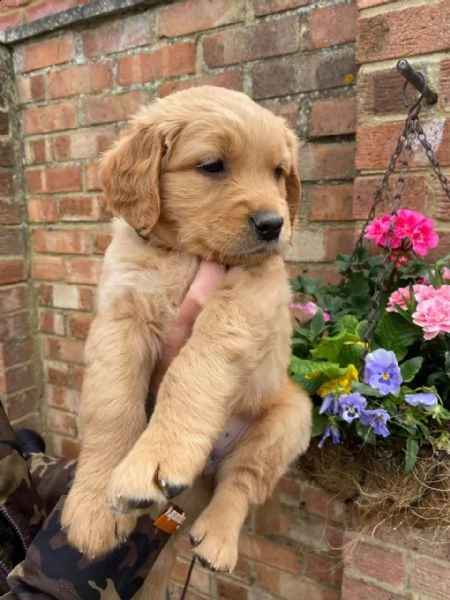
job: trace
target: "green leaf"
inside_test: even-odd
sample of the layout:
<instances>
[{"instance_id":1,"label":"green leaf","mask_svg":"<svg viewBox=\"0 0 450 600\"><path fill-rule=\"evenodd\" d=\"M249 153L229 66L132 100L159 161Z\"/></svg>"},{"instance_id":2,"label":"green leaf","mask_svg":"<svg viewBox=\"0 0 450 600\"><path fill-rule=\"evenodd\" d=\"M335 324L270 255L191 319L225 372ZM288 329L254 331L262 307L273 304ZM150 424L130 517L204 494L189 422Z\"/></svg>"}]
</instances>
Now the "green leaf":
<instances>
[{"instance_id":1,"label":"green leaf","mask_svg":"<svg viewBox=\"0 0 450 600\"><path fill-rule=\"evenodd\" d=\"M314 359L323 359L334 362L339 362L339 356L344 345L349 344L360 344L361 342L358 336L353 333L343 331L334 336L330 336L324 337L316 348L310 352Z\"/></svg>"},{"instance_id":2,"label":"green leaf","mask_svg":"<svg viewBox=\"0 0 450 600\"><path fill-rule=\"evenodd\" d=\"M383 394L377 390L368 385L364 383L358 382L352 382L352 391L359 392L364 396L376 398L382 398Z\"/></svg>"},{"instance_id":3,"label":"green leaf","mask_svg":"<svg viewBox=\"0 0 450 600\"><path fill-rule=\"evenodd\" d=\"M372 445L376 445L376 437L372 429L366 426L362 425L359 420L355 420L355 425L356 431L359 437L366 443Z\"/></svg>"},{"instance_id":4,"label":"green leaf","mask_svg":"<svg viewBox=\"0 0 450 600\"><path fill-rule=\"evenodd\" d=\"M307 378L312 376L317 377L320 375L324 375L331 379L337 378L345 373L346 369L340 367L339 364L326 361L317 361L300 359L292 355L290 365L290 369L291 373Z\"/></svg>"},{"instance_id":5,"label":"green leaf","mask_svg":"<svg viewBox=\"0 0 450 600\"><path fill-rule=\"evenodd\" d=\"M340 319L336 324L336 328L338 332L348 332L356 334L358 325L359 325L359 321L352 315L346 315Z\"/></svg>"},{"instance_id":6,"label":"green leaf","mask_svg":"<svg viewBox=\"0 0 450 600\"><path fill-rule=\"evenodd\" d=\"M415 376L419 371L423 363L423 357L414 357L404 362L400 365L400 369L403 380L405 383L410 382L414 379Z\"/></svg>"},{"instance_id":7,"label":"green leaf","mask_svg":"<svg viewBox=\"0 0 450 600\"><path fill-rule=\"evenodd\" d=\"M319 414L319 409L315 408L313 412L312 424L311 435L312 437L316 437L322 434L327 424L328 419L326 415Z\"/></svg>"},{"instance_id":8,"label":"green leaf","mask_svg":"<svg viewBox=\"0 0 450 600\"><path fill-rule=\"evenodd\" d=\"M414 467L416 463L418 453L420 446L418 440L414 438L408 438L406 442L406 447L405 470L406 473L410 472Z\"/></svg>"},{"instance_id":9,"label":"green leaf","mask_svg":"<svg viewBox=\"0 0 450 600\"><path fill-rule=\"evenodd\" d=\"M379 346L387 350L392 350L400 361L405 356L408 347L417 340L421 340L421 333L419 328L415 325L407 320L398 313L391 313L385 312L376 327L374 333L374 340Z\"/></svg>"}]
</instances>

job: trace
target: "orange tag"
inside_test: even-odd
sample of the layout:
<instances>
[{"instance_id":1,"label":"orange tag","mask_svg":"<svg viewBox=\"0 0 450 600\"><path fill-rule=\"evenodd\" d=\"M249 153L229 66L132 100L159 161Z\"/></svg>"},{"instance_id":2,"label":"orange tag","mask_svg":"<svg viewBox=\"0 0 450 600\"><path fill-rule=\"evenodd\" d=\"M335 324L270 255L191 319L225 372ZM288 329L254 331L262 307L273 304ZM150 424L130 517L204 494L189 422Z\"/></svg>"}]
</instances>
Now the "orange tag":
<instances>
[{"instance_id":1,"label":"orange tag","mask_svg":"<svg viewBox=\"0 0 450 600\"><path fill-rule=\"evenodd\" d=\"M186 518L186 515L182 509L175 505L170 505L160 516L156 518L153 524L155 527L169 534L173 534L184 522Z\"/></svg>"}]
</instances>

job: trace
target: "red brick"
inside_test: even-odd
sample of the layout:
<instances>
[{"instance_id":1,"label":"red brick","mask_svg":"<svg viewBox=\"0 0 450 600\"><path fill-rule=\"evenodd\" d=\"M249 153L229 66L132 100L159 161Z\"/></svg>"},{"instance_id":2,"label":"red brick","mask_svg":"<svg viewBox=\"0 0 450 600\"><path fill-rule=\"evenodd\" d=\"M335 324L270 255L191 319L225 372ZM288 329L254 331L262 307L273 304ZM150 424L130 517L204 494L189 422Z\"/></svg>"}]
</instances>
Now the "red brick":
<instances>
[{"instance_id":1,"label":"red brick","mask_svg":"<svg viewBox=\"0 0 450 600\"><path fill-rule=\"evenodd\" d=\"M299 103L297 101L293 101L281 103L277 100L274 103L270 101L262 104L272 112L285 119L287 123L293 130L297 129L299 117L300 109Z\"/></svg>"},{"instance_id":2,"label":"red brick","mask_svg":"<svg viewBox=\"0 0 450 600\"><path fill-rule=\"evenodd\" d=\"M64 271L62 257L36 256L32 257L32 277L38 280L59 281L64 279Z\"/></svg>"},{"instance_id":3,"label":"red brick","mask_svg":"<svg viewBox=\"0 0 450 600\"><path fill-rule=\"evenodd\" d=\"M83 108L83 124L88 125L120 121L128 118L149 100L149 95L143 91L133 91L128 93L110 96L101 95L88 98L84 101Z\"/></svg>"},{"instance_id":4,"label":"red brick","mask_svg":"<svg viewBox=\"0 0 450 600\"><path fill-rule=\"evenodd\" d=\"M258 583L259 587L284 600L297 600L301 599L314 600L339 600L341 596L339 591L323 587L319 584L308 580L302 575L296 576L261 565L255 565Z\"/></svg>"},{"instance_id":5,"label":"red brick","mask_svg":"<svg viewBox=\"0 0 450 600\"><path fill-rule=\"evenodd\" d=\"M350 4L343 4L329 7L319 8L311 12L307 28L308 47L311 49L323 48L355 41L357 24L358 12L354 3Z\"/></svg>"},{"instance_id":6,"label":"red brick","mask_svg":"<svg viewBox=\"0 0 450 600\"><path fill-rule=\"evenodd\" d=\"M100 63L95 63L65 68L51 73L48 77L49 93L51 98L58 98L76 95L82 93L88 93L101 91L111 87L112 81L112 72L110 64Z\"/></svg>"},{"instance_id":7,"label":"red brick","mask_svg":"<svg viewBox=\"0 0 450 600\"><path fill-rule=\"evenodd\" d=\"M16 224L20 222L20 210L18 206L9 202L4 200L0 200L0 224L3 225Z\"/></svg>"},{"instance_id":8,"label":"red brick","mask_svg":"<svg viewBox=\"0 0 450 600\"><path fill-rule=\"evenodd\" d=\"M25 134L34 134L52 132L56 130L69 129L74 129L77 125L76 105L73 101L65 101L60 103L37 107L26 108L23 113L23 125Z\"/></svg>"},{"instance_id":9,"label":"red brick","mask_svg":"<svg viewBox=\"0 0 450 600\"><path fill-rule=\"evenodd\" d=\"M308 221L337 221L352 220L355 218L353 208L353 184L323 184L319 186L313 185L307 189L308 207Z\"/></svg>"},{"instance_id":10,"label":"red brick","mask_svg":"<svg viewBox=\"0 0 450 600\"><path fill-rule=\"evenodd\" d=\"M150 43L153 26L153 21L150 15L145 12L122 19L118 19L115 23L93 28L82 33L82 38L84 53L86 57L90 57L100 55L104 56L113 53L118 52Z\"/></svg>"},{"instance_id":11,"label":"red brick","mask_svg":"<svg viewBox=\"0 0 450 600\"><path fill-rule=\"evenodd\" d=\"M298 47L298 25L297 20L289 17L261 23L254 26L241 27L226 31L212 34L204 38L203 44L204 60L209 67L215 67L237 63L295 52Z\"/></svg>"},{"instance_id":12,"label":"red brick","mask_svg":"<svg viewBox=\"0 0 450 600\"><path fill-rule=\"evenodd\" d=\"M65 160L89 158L97 157L111 146L113 140L117 137L115 129L111 127L94 127L87 129L80 129L54 136L52 142L54 157L57 160Z\"/></svg>"},{"instance_id":13,"label":"red brick","mask_svg":"<svg viewBox=\"0 0 450 600\"><path fill-rule=\"evenodd\" d=\"M65 387L46 385L46 398L48 405L58 409L73 413L77 413L79 408L80 398L79 392Z\"/></svg>"},{"instance_id":14,"label":"red brick","mask_svg":"<svg viewBox=\"0 0 450 600\"><path fill-rule=\"evenodd\" d=\"M188 79L178 80L171 80L163 82L157 89L157 92L160 97L163 97L174 92L191 87L203 85L208 85L219 86L239 91L242 91L243 85L242 72L235 70L230 70L228 71L224 71L215 75L196 77Z\"/></svg>"},{"instance_id":15,"label":"red brick","mask_svg":"<svg viewBox=\"0 0 450 600\"><path fill-rule=\"evenodd\" d=\"M343 580L342 593L342 600L405 600L410 598L410 595L404 595L385 590L373 584L365 583L352 578L352 577L346 575Z\"/></svg>"},{"instance_id":16,"label":"red brick","mask_svg":"<svg viewBox=\"0 0 450 600\"><path fill-rule=\"evenodd\" d=\"M37 42L23 46L19 52L21 58L22 72L25 72L70 61L74 57L75 51L73 40L71 36L67 35L59 35L51 39Z\"/></svg>"},{"instance_id":17,"label":"red brick","mask_svg":"<svg viewBox=\"0 0 450 600\"><path fill-rule=\"evenodd\" d=\"M64 260L64 266L66 281L70 283L87 284L97 284L99 279L102 263L100 260L83 258L69 258Z\"/></svg>"},{"instance_id":18,"label":"red brick","mask_svg":"<svg viewBox=\"0 0 450 600\"><path fill-rule=\"evenodd\" d=\"M304 490L304 496L305 508L312 514L322 517L328 521L343 523L345 514L345 506L333 498L323 489L316 487L307 487Z\"/></svg>"},{"instance_id":19,"label":"red brick","mask_svg":"<svg viewBox=\"0 0 450 600\"><path fill-rule=\"evenodd\" d=\"M18 95L19 103L24 104L26 103L44 100L46 96L46 77L43 75L35 75L37 76L26 77L22 77L16 81L16 87Z\"/></svg>"},{"instance_id":20,"label":"red brick","mask_svg":"<svg viewBox=\"0 0 450 600\"><path fill-rule=\"evenodd\" d=\"M377 71L361 72L358 76L358 109L360 118L367 115L377 115L398 114L406 116L403 98L403 78L396 69L390 68ZM408 102L411 102L416 92L410 85L406 90Z\"/></svg>"},{"instance_id":21,"label":"red brick","mask_svg":"<svg viewBox=\"0 0 450 600\"><path fill-rule=\"evenodd\" d=\"M5 342L0 345L0 360L5 368L8 368L30 360L33 356L34 342L30 337L26 339L16 340L12 340Z\"/></svg>"},{"instance_id":22,"label":"red brick","mask_svg":"<svg viewBox=\"0 0 450 600\"><path fill-rule=\"evenodd\" d=\"M164 8L160 11L159 18L159 27L158 32L160 37L175 37L232 23L242 20L244 15L244 4L243 0L217 0L213 3L208 0L184 0L175 5Z\"/></svg>"},{"instance_id":23,"label":"red brick","mask_svg":"<svg viewBox=\"0 0 450 600\"><path fill-rule=\"evenodd\" d=\"M51 305L53 297L53 286L44 283L36 285L38 305Z\"/></svg>"},{"instance_id":24,"label":"red brick","mask_svg":"<svg viewBox=\"0 0 450 600\"><path fill-rule=\"evenodd\" d=\"M303 181L315 181L325 179L352 179L355 172L355 146L353 142L340 142L342 143L307 144L300 149L300 172Z\"/></svg>"},{"instance_id":25,"label":"red brick","mask_svg":"<svg viewBox=\"0 0 450 600\"><path fill-rule=\"evenodd\" d=\"M46 380L51 383L55 385L66 386L69 381L68 370L68 366L61 364L61 366L54 366L50 364L46 364Z\"/></svg>"},{"instance_id":26,"label":"red brick","mask_svg":"<svg viewBox=\"0 0 450 600\"><path fill-rule=\"evenodd\" d=\"M450 60L446 60L441 62L440 67L440 72L439 91L440 89L439 102L444 109L448 109L450 106Z\"/></svg>"},{"instance_id":27,"label":"red brick","mask_svg":"<svg viewBox=\"0 0 450 600\"><path fill-rule=\"evenodd\" d=\"M11 421L14 422L28 417L30 414L38 412L40 408L39 403L39 395L36 389L32 388L33 389L22 390L17 393L8 395L2 402L7 413Z\"/></svg>"},{"instance_id":28,"label":"red brick","mask_svg":"<svg viewBox=\"0 0 450 600\"><path fill-rule=\"evenodd\" d=\"M79 191L81 188L81 171L79 165L69 166L49 168L41 170L27 170L25 174L26 181L28 188L31 193L42 193Z\"/></svg>"},{"instance_id":29,"label":"red brick","mask_svg":"<svg viewBox=\"0 0 450 600\"><path fill-rule=\"evenodd\" d=\"M253 97L257 99L268 98L310 91L314 91L339 87L347 87L353 84L356 72L356 66L354 58L354 51L352 47L341 46L334 49L332 53L316 52L285 57L256 64L251 70L253 85Z\"/></svg>"},{"instance_id":30,"label":"red brick","mask_svg":"<svg viewBox=\"0 0 450 600\"><path fill-rule=\"evenodd\" d=\"M3 0L3 6L6 7L16 7L25 5L30 3L32 1L30 0Z\"/></svg>"},{"instance_id":31,"label":"red brick","mask_svg":"<svg viewBox=\"0 0 450 600\"><path fill-rule=\"evenodd\" d=\"M54 456L59 456L71 459L75 459L78 457L80 450L80 442L77 440L69 438L54 434L51 434L51 446L53 450Z\"/></svg>"},{"instance_id":32,"label":"red brick","mask_svg":"<svg viewBox=\"0 0 450 600\"><path fill-rule=\"evenodd\" d=\"M0 172L0 196L3 197L10 196L14 194L14 183L13 174L10 172Z\"/></svg>"},{"instance_id":33,"label":"red brick","mask_svg":"<svg viewBox=\"0 0 450 600\"><path fill-rule=\"evenodd\" d=\"M54 222L58 221L56 202L53 198L30 198L27 203L28 218L30 222L35 223L50 222Z\"/></svg>"},{"instance_id":34,"label":"red brick","mask_svg":"<svg viewBox=\"0 0 450 600\"><path fill-rule=\"evenodd\" d=\"M254 0L254 10L256 16L261 16L265 15L279 12L304 6L309 4L311 0Z\"/></svg>"},{"instance_id":35,"label":"red brick","mask_svg":"<svg viewBox=\"0 0 450 600\"><path fill-rule=\"evenodd\" d=\"M19 229L8 228L2 227L0 230L0 255L15 255L24 253L24 243L23 232Z\"/></svg>"},{"instance_id":36,"label":"red brick","mask_svg":"<svg viewBox=\"0 0 450 600\"><path fill-rule=\"evenodd\" d=\"M217 589L220 600L247 600L248 598L247 589L238 584L233 583L224 579L217 579Z\"/></svg>"},{"instance_id":37,"label":"red brick","mask_svg":"<svg viewBox=\"0 0 450 600\"><path fill-rule=\"evenodd\" d=\"M71 363L83 364L84 360L84 345L83 341L60 338L56 338L48 336L44 341L44 357L47 358L64 361Z\"/></svg>"},{"instance_id":38,"label":"red brick","mask_svg":"<svg viewBox=\"0 0 450 600\"><path fill-rule=\"evenodd\" d=\"M40 2L36 2L32 3L30 7L25 10L26 16L28 22L44 18L51 15L64 11L70 8L72 4L70 0L52 0L52 2L48 2L47 0L43 0Z\"/></svg>"},{"instance_id":39,"label":"red brick","mask_svg":"<svg viewBox=\"0 0 450 600\"><path fill-rule=\"evenodd\" d=\"M53 408L48 408L46 414L46 422L49 429L53 432L64 434L71 436L76 436L77 432L76 418L75 415Z\"/></svg>"},{"instance_id":40,"label":"red brick","mask_svg":"<svg viewBox=\"0 0 450 600\"><path fill-rule=\"evenodd\" d=\"M195 565L191 575L190 587L199 592L209 595L210 593L210 576L207 570L198 565ZM184 583L186 579L190 564L188 561L178 558L171 573L171 579L180 583Z\"/></svg>"},{"instance_id":41,"label":"red brick","mask_svg":"<svg viewBox=\"0 0 450 600\"><path fill-rule=\"evenodd\" d=\"M385 4L390 2L393 0L356 0L357 7L361 10L362 9L369 8L383 4Z\"/></svg>"},{"instance_id":42,"label":"red brick","mask_svg":"<svg viewBox=\"0 0 450 600\"><path fill-rule=\"evenodd\" d=\"M9 131L9 114L4 112L0 112L0 135L8 135Z\"/></svg>"},{"instance_id":43,"label":"red brick","mask_svg":"<svg viewBox=\"0 0 450 600\"><path fill-rule=\"evenodd\" d=\"M34 371L32 363L25 363L25 364L10 368L5 373L5 377L6 391L9 393L13 393L33 387L35 382L34 379Z\"/></svg>"},{"instance_id":44,"label":"red brick","mask_svg":"<svg viewBox=\"0 0 450 600\"><path fill-rule=\"evenodd\" d=\"M97 191L101 190L101 186L98 169L99 169L99 165L96 161L95 163L87 163L84 165L83 180L83 188L87 191Z\"/></svg>"},{"instance_id":45,"label":"red brick","mask_svg":"<svg viewBox=\"0 0 450 600\"><path fill-rule=\"evenodd\" d=\"M405 576L405 558L403 554L390 548L360 542L355 546L349 545L344 551L346 569L351 569L353 573L361 574L389 584L395 586L402 587Z\"/></svg>"},{"instance_id":46,"label":"red brick","mask_svg":"<svg viewBox=\"0 0 450 600\"><path fill-rule=\"evenodd\" d=\"M28 313L22 312L0 317L0 341L4 342L13 339L26 338L29 336Z\"/></svg>"},{"instance_id":47,"label":"red brick","mask_svg":"<svg viewBox=\"0 0 450 600\"><path fill-rule=\"evenodd\" d=\"M42 164L50 161L52 159L50 157L49 140L48 138L31 140L26 140L24 145L25 151L26 164Z\"/></svg>"},{"instance_id":48,"label":"red brick","mask_svg":"<svg viewBox=\"0 0 450 600\"><path fill-rule=\"evenodd\" d=\"M10 141L2 142L0 140L0 167L10 167L14 165L14 153L12 144Z\"/></svg>"},{"instance_id":49,"label":"red brick","mask_svg":"<svg viewBox=\"0 0 450 600\"><path fill-rule=\"evenodd\" d=\"M89 250L89 243L88 232L83 230L36 230L32 232L32 243L34 251L38 252L47 253L76 254L86 254Z\"/></svg>"},{"instance_id":50,"label":"red brick","mask_svg":"<svg viewBox=\"0 0 450 600\"><path fill-rule=\"evenodd\" d=\"M14 312L26 308L27 304L27 296L26 287L23 285L16 285L18 286L0 289L0 314L4 315L9 312Z\"/></svg>"},{"instance_id":51,"label":"red brick","mask_svg":"<svg viewBox=\"0 0 450 600\"><path fill-rule=\"evenodd\" d=\"M448 48L447 36L448 24L450 17L450 5L446 0L442 0L435 4L407 7L400 5L400 9L365 17L363 14L359 20L358 51L358 62L364 63L411 56L416 55L419 49L421 54L443 51L444 53ZM408 35L404 36L404 31L408 31Z\"/></svg>"},{"instance_id":52,"label":"red brick","mask_svg":"<svg viewBox=\"0 0 450 600\"><path fill-rule=\"evenodd\" d=\"M308 124L308 136L315 137L350 134L355 132L356 122L356 98L352 96L329 99L320 99L313 102Z\"/></svg>"},{"instance_id":53,"label":"red brick","mask_svg":"<svg viewBox=\"0 0 450 600\"><path fill-rule=\"evenodd\" d=\"M39 312L39 328L40 332L53 334L58 335L65 335L66 331L65 330L64 316L60 313L53 311L47 310L43 310ZM58 382L53 381L54 384Z\"/></svg>"},{"instance_id":54,"label":"red brick","mask_svg":"<svg viewBox=\"0 0 450 600\"><path fill-rule=\"evenodd\" d=\"M77 314L69 317L68 320L68 331L71 336L82 339L86 339L89 331L90 326L92 322L92 318L90 316Z\"/></svg>"},{"instance_id":55,"label":"red brick","mask_svg":"<svg viewBox=\"0 0 450 600\"><path fill-rule=\"evenodd\" d=\"M311 552L307 555L306 562L305 576L319 583L326 585L340 587L342 579L343 569L342 561L341 557L333 556Z\"/></svg>"},{"instance_id":56,"label":"red brick","mask_svg":"<svg viewBox=\"0 0 450 600\"><path fill-rule=\"evenodd\" d=\"M112 235L109 231L98 231L93 233L93 252L96 254L104 254L109 245L111 241Z\"/></svg>"},{"instance_id":57,"label":"red brick","mask_svg":"<svg viewBox=\"0 0 450 600\"><path fill-rule=\"evenodd\" d=\"M8 284L17 282L22 281L26 279L26 273L25 264L23 259L9 259L0 261L0 284Z\"/></svg>"},{"instance_id":58,"label":"red brick","mask_svg":"<svg viewBox=\"0 0 450 600\"><path fill-rule=\"evenodd\" d=\"M0 21L0 31L4 31L20 26L23 21L22 11L9 11L6 13L2 13Z\"/></svg>"},{"instance_id":59,"label":"red brick","mask_svg":"<svg viewBox=\"0 0 450 600\"><path fill-rule=\"evenodd\" d=\"M262 538L254 536L249 536L242 534L239 541L239 550L241 554L254 560L278 567L283 570L294 572L299 571L299 555L292 549L272 541Z\"/></svg>"},{"instance_id":60,"label":"red brick","mask_svg":"<svg viewBox=\"0 0 450 600\"><path fill-rule=\"evenodd\" d=\"M78 367L74 366L72 369L72 386L75 390L80 391L81 391L84 378L85 371L85 367Z\"/></svg>"},{"instance_id":61,"label":"red brick","mask_svg":"<svg viewBox=\"0 0 450 600\"><path fill-rule=\"evenodd\" d=\"M69 196L61 199L60 204L60 217L61 221L97 221L95 222L101 221L110 220L111 215L107 210L105 200L103 196L89 196Z\"/></svg>"},{"instance_id":62,"label":"red brick","mask_svg":"<svg viewBox=\"0 0 450 600\"><path fill-rule=\"evenodd\" d=\"M193 73L195 70L195 45L191 42L181 42L166 46L149 53L141 53L125 57L118 59L118 81L119 85L129 85L135 83L141 83L174 76Z\"/></svg>"},{"instance_id":63,"label":"red brick","mask_svg":"<svg viewBox=\"0 0 450 600\"><path fill-rule=\"evenodd\" d=\"M324 236L326 241L325 261L334 261L338 253L339 254L351 254L353 250L359 230L347 227L341 227L337 228L325 228Z\"/></svg>"}]
</instances>

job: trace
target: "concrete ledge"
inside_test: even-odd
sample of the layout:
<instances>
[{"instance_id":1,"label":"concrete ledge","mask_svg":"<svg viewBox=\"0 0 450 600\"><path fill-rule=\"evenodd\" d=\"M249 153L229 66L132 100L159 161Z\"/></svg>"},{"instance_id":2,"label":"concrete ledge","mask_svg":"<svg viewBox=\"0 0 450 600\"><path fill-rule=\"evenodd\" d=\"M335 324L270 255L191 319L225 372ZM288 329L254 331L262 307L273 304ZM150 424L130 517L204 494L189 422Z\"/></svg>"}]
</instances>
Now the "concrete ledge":
<instances>
[{"instance_id":1,"label":"concrete ledge","mask_svg":"<svg viewBox=\"0 0 450 600\"><path fill-rule=\"evenodd\" d=\"M10 45L30 39L53 31L62 28L83 22L121 12L125 12L132 9L143 10L150 6L161 3L161 0L95 0L88 4L75 7L26 24L18 27L9 29L0 33L0 44Z\"/></svg>"}]
</instances>

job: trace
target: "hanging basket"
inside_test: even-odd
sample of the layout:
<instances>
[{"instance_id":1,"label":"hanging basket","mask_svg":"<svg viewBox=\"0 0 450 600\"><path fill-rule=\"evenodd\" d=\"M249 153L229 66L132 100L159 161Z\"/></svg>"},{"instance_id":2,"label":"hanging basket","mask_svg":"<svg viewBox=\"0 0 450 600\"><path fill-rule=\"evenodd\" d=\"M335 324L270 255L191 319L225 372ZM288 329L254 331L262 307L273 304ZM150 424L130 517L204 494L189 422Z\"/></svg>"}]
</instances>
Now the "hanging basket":
<instances>
[{"instance_id":1,"label":"hanging basket","mask_svg":"<svg viewBox=\"0 0 450 600\"><path fill-rule=\"evenodd\" d=\"M315 403L313 437L310 449L298 462L298 468L336 498L357 506L367 522L376 523L398 519L412 526L448 527L450 523L450 282L449 256L430 266L424 259L427 249L435 247L438 241L433 222L424 215L402 208L402 194L413 144L417 140L422 146L444 191L450 200L450 187L418 121L423 99L433 103L438 98L428 87L424 76L412 69L406 61L399 61L398 68L405 76L404 100L407 84L413 84L421 92L408 112L404 126L351 257L336 257L342 280L338 285L327 285L303 274L293 281L294 290L301 301L292 305L293 313L300 325L294 331L291 376L302 384L311 395ZM377 208L388 199L392 205L390 213L376 219ZM364 246L366 238L379 247L372 253ZM399 174L394 189L389 186L393 173ZM435 310L434 322L430 319L431 309Z\"/></svg>"}]
</instances>

